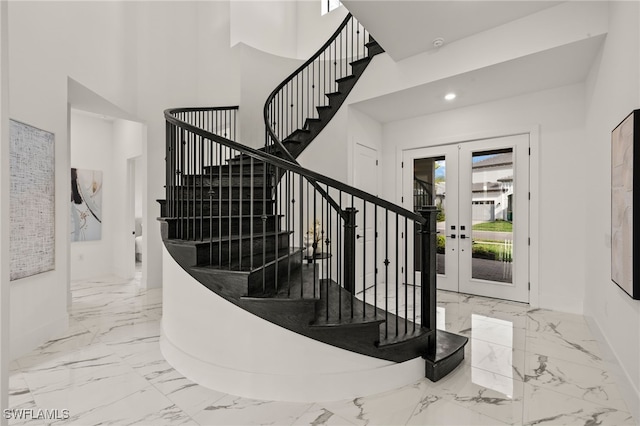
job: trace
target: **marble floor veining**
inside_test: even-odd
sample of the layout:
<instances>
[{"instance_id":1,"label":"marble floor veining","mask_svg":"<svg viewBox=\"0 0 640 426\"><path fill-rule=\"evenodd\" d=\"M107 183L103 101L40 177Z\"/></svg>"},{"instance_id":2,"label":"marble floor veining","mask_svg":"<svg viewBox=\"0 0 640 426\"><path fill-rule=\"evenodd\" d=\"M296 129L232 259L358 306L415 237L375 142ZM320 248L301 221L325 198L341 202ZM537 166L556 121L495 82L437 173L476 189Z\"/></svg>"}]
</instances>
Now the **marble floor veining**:
<instances>
[{"instance_id":1,"label":"marble floor veining","mask_svg":"<svg viewBox=\"0 0 640 426\"><path fill-rule=\"evenodd\" d=\"M72 283L73 304L70 310L70 326L65 333L11 363L9 408L24 418L10 418L10 425L72 424L77 425L383 425L634 425L638 422L632 417L585 321L581 316L531 308L527 305L447 292L438 292L438 323L440 328L470 337L465 353L465 361L453 373L436 383L424 379L409 386L380 394L350 400L316 403L299 403L253 400L204 388L187 379L171 367L160 354L159 343L162 295L161 289L141 290L137 282L106 278Z\"/></svg>"}]
</instances>

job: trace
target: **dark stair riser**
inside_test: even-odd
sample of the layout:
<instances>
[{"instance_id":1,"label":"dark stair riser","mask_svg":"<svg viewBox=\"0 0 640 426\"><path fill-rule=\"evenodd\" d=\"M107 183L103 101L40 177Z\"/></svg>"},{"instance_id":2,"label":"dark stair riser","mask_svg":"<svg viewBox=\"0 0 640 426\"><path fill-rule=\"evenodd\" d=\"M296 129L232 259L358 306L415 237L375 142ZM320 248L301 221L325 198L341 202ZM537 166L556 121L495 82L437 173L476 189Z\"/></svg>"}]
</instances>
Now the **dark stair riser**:
<instances>
[{"instance_id":1,"label":"dark stair riser","mask_svg":"<svg viewBox=\"0 0 640 426\"><path fill-rule=\"evenodd\" d=\"M276 246L276 239L275 235L255 235L252 239L244 237L242 240L235 239L219 241L215 241L211 243L207 242L197 245L195 262L194 265L229 266L229 260L231 257L231 263L236 265L241 253L243 257L257 256L262 253L269 253L275 250ZM280 233L277 239L277 246L284 250L289 248L289 233Z\"/></svg>"},{"instance_id":2,"label":"dark stair riser","mask_svg":"<svg viewBox=\"0 0 640 426\"><path fill-rule=\"evenodd\" d=\"M250 160L242 163L242 167L239 163L233 162L232 164L230 159L229 164L218 166L205 166L203 169L203 175L225 176L232 175L241 175L250 176L253 172L253 176L262 176L264 171L268 169L268 166L266 169L264 163L254 160L253 171Z\"/></svg>"},{"instance_id":3,"label":"dark stair riser","mask_svg":"<svg viewBox=\"0 0 640 426\"><path fill-rule=\"evenodd\" d=\"M299 250L284 256L280 255L277 261L270 262L263 268L251 272L248 278L249 288L248 296L259 297L264 297L268 295L274 295L284 289L290 288L289 282L289 278L293 279L300 274L295 273L300 269L303 262L303 251ZM277 247L280 253L287 252L281 247Z\"/></svg>"},{"instance_id":4,"label":"dark stair riser","mask_svg":"<svg viewBox=\"0 0 640 426\"><path fill-rule=\"evenodd\" d=\"M271 214L273 211L275 201L271 200L251 202L250 200L241 201L239 200L226 201L224 200L220 203L217 198L212 200L185 200L181 202L173 202L173 212L167 212L167 204L163 199L161 203L161 217L189 217L198 216L239 215L242 211L242 215L260 215L264 213Z\"/></svg>"},{"instance_id":5,"label":"dark stair riser","mask_svg":"<svg viewBox=\"0 0 640 426\"><path fill-rule=\"evenodd\" d=\"M233 176L223 175L221 178L214 175L190 175L184 176L184 185L188 186L202 187L217 190L230 186L237 187L241 186L245 188L270 186L274 183L271 175L258 174L253 176L247 175L231 175Z\"/></svg>"},{"instance_id":6,"label":"dark stair riser","mask_svg":"<svg viewBox=\"0 0 640 426\"><path fill-rule=\"evenodd\" d=\"M220 188L216 186L212 188L204 187L183 187L175 188L171 194L174 200L194 201L205 201L220 202L229 201L229 199L236 200L240 199L247 200L251 200L252 187L224 186ZM267 200L271 198L272 194L272 187L253 186L253 197Z\"/></svg>"},{"instance_id":7,"label":"dark stair riser","mask_svg":"<svg viewBox=\"0 0 640 426\"><path fill-rule=\"evenodd\" d=\"M243 235L249 235L253 230L254 233L270 232L274 232L276 228L280 229L279 223L280 219L273 215L265 217L264 224L261 216L244 216L241 221L238 216L230 218L222 216L209 218L205 217L195 216L189 219L167 219L168 227L168 238L172 239L187 236L192 239L200 238L204 238L208 240L210 236L214 238L221 237Z\"/></svg>"}]
</instances>

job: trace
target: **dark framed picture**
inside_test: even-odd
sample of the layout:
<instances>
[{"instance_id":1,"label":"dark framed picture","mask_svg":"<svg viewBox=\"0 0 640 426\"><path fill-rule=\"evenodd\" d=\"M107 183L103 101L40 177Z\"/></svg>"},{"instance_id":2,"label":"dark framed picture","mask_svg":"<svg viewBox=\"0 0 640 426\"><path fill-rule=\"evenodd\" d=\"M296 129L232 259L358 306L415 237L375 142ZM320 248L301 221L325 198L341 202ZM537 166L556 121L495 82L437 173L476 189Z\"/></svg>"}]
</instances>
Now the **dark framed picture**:
<instances>
[{"instance_id":1,"label":"dark framed picture","mask_svg":"<svg viewBox=\"0 0 640 426\"><path fill-rule=\"evenodd\" d=\"M638 218L640 213L640 110L635 110L624 119L612 132L612 143L611 160L612 164L611 187L611 247L612 281L616 284L634 299L640 299L640 226ZM633 191L635 186L639 191Z\"/></svg>"}]
</instances>

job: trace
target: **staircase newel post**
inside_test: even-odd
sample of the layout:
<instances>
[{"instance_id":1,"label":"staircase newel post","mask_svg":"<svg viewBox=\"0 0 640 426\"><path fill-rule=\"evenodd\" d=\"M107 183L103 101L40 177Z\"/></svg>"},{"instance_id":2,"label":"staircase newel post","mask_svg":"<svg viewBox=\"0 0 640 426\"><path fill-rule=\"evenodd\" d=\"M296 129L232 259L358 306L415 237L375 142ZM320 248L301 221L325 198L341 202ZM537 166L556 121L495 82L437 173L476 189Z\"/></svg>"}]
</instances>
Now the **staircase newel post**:
<instances>
[{"instance_id":1,"label":"staircase newel post","mask_svg":"<svg viewBox=\"0 0 640 426\"><path fill-rule=\"evenodd\" d=\"M344 279L343 281L345 290L355 294L355 289L356 273L355 269L356 265L356 214L358 211L353 207L345 208L344 215L344 226L345 230L344 237Z\"/></svg>"},{"instance_id":2,"label":"staircase newel post","mask_svg":"<svg viewBox=\"0 0 640 426\"><path fill-rule=\"evenodd\" d=\"M424 206L419 211L420 215L427 220L422 226L421 232L421 256L420 260L421 282L421 327L425 329L433 330L429 343L429 348L435 348L435 341L436 319L436 265L437 231L436 227L437 209L435 206Z\"/></svg>"}]
</instances>

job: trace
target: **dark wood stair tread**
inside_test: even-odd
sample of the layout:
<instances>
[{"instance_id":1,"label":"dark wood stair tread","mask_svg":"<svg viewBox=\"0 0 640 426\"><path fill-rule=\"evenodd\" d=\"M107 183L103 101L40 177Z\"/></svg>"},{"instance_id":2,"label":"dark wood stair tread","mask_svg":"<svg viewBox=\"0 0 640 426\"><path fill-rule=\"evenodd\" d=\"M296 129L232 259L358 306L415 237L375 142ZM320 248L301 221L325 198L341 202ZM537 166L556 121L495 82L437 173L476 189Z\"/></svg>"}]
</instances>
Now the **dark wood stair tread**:
<instances>
[{"instance_id":1,"label":"dark wood stair tread","mask_svg":"<svg viewBox=\"0 0 640 426\"><path fill-rule=\"evenodd\" d=\"M204 271L237 271L249 273L259 271L276 262L276 251L265 252L264 258L262 253L254 254L253 259L253 269L251 266L251 255L244 255L241 262L237 260L230 265L218 266L220 265L201 265L196 267ZM278 261L286 261L287 258L291 256L300 255L303 249L294 247L292 248L282 248L277 254Z\"/></svg>"}]
</instances>

